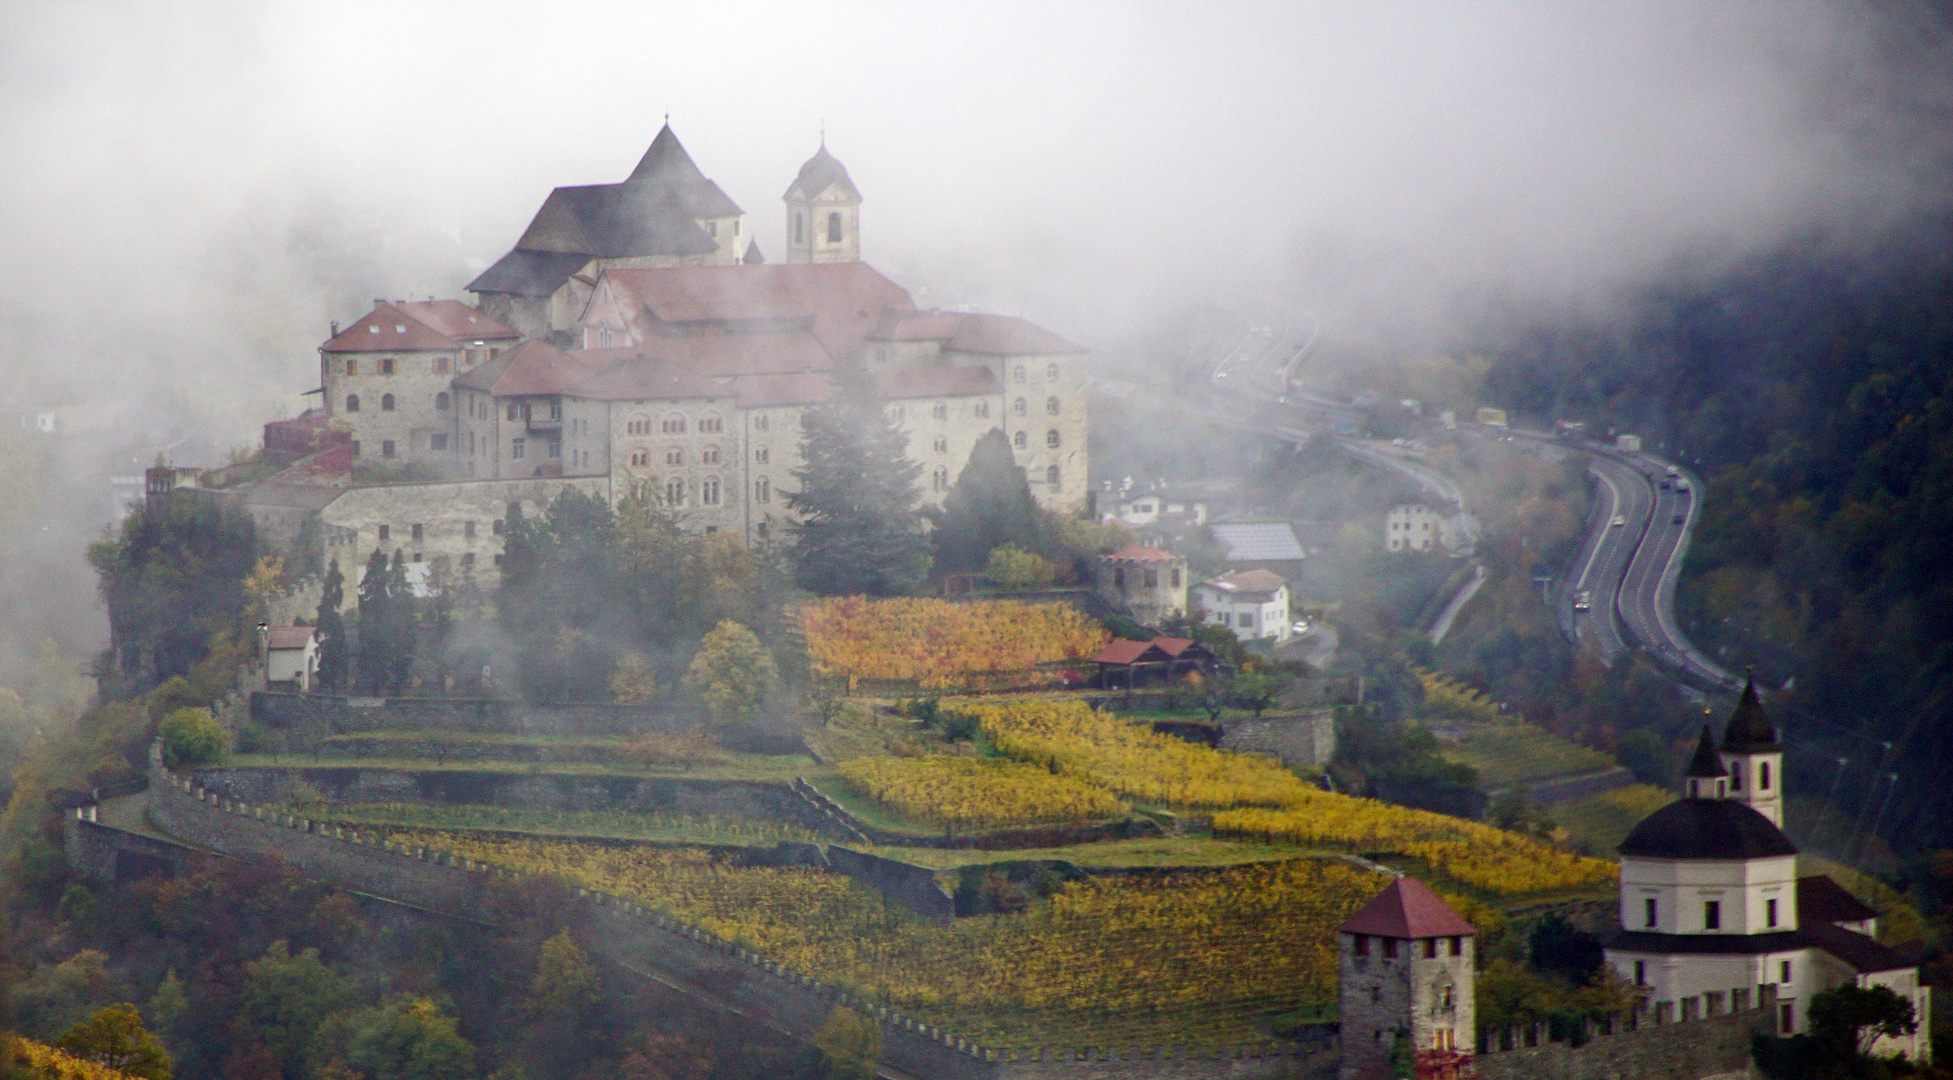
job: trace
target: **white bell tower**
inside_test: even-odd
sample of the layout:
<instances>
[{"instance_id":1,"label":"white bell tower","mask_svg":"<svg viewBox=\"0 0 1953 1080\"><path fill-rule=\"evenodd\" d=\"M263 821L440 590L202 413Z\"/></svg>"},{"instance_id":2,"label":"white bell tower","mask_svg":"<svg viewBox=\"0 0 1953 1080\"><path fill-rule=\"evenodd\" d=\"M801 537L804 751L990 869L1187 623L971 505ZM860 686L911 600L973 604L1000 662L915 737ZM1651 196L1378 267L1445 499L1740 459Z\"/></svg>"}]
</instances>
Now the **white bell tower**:
<instances>
[{"instance_id":1,"label":"white bell tower","mask_svg":"<svg viewBox=\"0 0 1953 1080\"><path fill-rule=\"evenodd\" d=\"M1781 829L1783 823L1782 804L1782 747L1757 695L1752 675L1748 681L1738 704L1725 729L1720 752L1721 759L1729 774L1728 798L1747 803Z\"/></svg>"},{"instance_id":2,"label":"white bell tower","mask_svg":"<svg viewBox=\"0 0 1953 1080\"><path fill-rule=\"evenodd\" d=\"M787 263L860 262L860 232L859 209L862 200L845 167L827 151L823 138L819 151L804 164L782 200L786 203Z\"/></svg>"}]
</instances>

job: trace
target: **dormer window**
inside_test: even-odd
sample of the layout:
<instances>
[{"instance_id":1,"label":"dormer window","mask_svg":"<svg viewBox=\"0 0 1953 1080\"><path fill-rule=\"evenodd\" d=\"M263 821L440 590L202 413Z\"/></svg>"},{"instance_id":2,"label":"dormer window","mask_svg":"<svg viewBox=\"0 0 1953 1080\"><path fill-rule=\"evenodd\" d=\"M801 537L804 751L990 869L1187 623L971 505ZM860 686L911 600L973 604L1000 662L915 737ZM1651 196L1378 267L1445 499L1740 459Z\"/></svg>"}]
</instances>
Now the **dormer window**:
<instances>
[{"instance_id":1,"label":"dormer window","mask_svg":"<svg viewBox=\"0 0 1953 1080\"><path fill-rule=\"evenodd\" d=\"M380 328L377 324L369 325L369 333L374 334L381 333Z\"/></svg>"},{"instance_id":2,"label":"dormer window","mask_svg":"<svg viewBox=\"0 0 1953 1080\"><path fill-rule=\"evenodd\" d=\"M841 215L837 212L831 212L827 219L827 239L830 244L837 244L843 241L843 227Z\"/></svg>"}]
</instances>

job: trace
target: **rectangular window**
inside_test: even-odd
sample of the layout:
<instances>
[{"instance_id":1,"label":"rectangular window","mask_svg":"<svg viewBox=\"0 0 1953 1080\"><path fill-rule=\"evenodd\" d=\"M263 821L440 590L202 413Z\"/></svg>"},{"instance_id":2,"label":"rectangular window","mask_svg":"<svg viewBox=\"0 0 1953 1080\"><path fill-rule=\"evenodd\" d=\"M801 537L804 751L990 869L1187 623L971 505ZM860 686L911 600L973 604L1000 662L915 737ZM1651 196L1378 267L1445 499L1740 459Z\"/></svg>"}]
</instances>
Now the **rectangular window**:
<instances>
[{"instance_id":1,"label":"rectangular window","mask_svg":"<svg viewBox=\"0 0 1953 1080\"><path fill-rule=\"evenodd\" d=\"M1387 937L1383 939L1383 957L1386 959L1395 959L1397 955L1397 939Z\"/></svg>"},{"instance_id":2,"label":"rectangular window","mask_svg":"<svg viewBox=\"0 0 1953 1080\"><path fill-rule=\"evenodd\" d=\"M1779 982L1783 984L1790 984L1792 981L1792 961L1786 960L1781 962L1780 967L1780 975Z\"/></svg>"},{"instance_id":3,"label":"rectangular window","mask_svg":"<svg viewBox=\"0 0 1953 1080\"><path fill-rule=\"evenodd\" d=\"M1779 1034L1789 1035L1794 1029L1794 1011L1792 1003L1784 1003L1779 1006Z\"/></svg>"},{"instance_id":4,"label":"rectangular window","mask_svg":"<svg viewBox=\"0 0 1953 1080\"><path fill-rule=\"evenodd\" d=\"M512 439L511 450L511 457L514 459L522 459L525 457L526 445L526 440L519 437Z\"/></svg>"},{"instance_id":5,"label":"rectangular window","mask_svg":"<svg viewBox=\"0 0 1953 1080\"><path fill-rule=\"evenodd\" d=\"M390 525L384 524L378 525L378 539L383 542L390 539Z\"/></svg>"},{"instance_id":6,"label":"rectangular window","mask_svg":"<svg viewBox=\"0 0 1953 1080\"><path fill-rule=\"evenodd\" d=\"M421 524L413 524L411 527L411 536L414 541L419 542L424 539L424 526Z\"/></svg>"},{"instance_id":7,"label":"rectangular window","mask_svg":"<svg viewBox=\"0 0 1953 1080\"><path fill-rule=\"evenodd\" d=\"M1770 765L1767 761L1760 763L1759 769L1759 782L1758 786L1760 790L1768 790L1771 784L1770 771Z\"/></svg>"},{"instance_id":8,"label":"rectangular window","mask_svg":"<svg viewBox=\"0 0 1953 1080\"><path fill-rule=\"evenodd\" d=\"M355 358L350 358L345 361L345 374L348 376L357 376L359 373L359 361Z\"/></svg>"},{"instance_id":9,"label":"rectangular window","mask_svg":"<svg viewBox=\"0 0 1953 1080\"><path fill-rule=\"evenodd\" d=\"M720 498L720 481L715 478L707 478L700 483L701 504L708 506L715 506L719 504Z\"/></svg>"},{"instance_id":10,"label":"rectangular window","mask_svg":"<svg viewBox=\"0 0 1953 1080\"><path fill-rule=\"evenodd\" d=\"M505 519L493 519L491 525L491 530L493 535L503 535L505 531Z\"/></svg>"},{"instance_id":11,"label":"rectangular window","mask_svg":"<svg viewBox=\"0 0 1953 1080\"><path fill-rule=\"evenodd\" d=\"M1730 990L1730 1006L1732 1012L1747 1011L1750 1007L1750 991L1746 988L1739 988Z\"/></svg>"},{"instance_id":12,"label":"rectangular window","mask_svg":"<svg viewBox=\"0 0 1953 1080\"><path fill-rule=\"evenodd\" d=\"M1356 955L1361 956L1366 956L1370 955L1370 936L1367 934L1356 934Z\"/></svg>"},{"instance_id":13,"label":"rectangular window","mask_svg":"<svg viewBox=\"0 0 1953 1080\"><path fill-rule=\"evenodd\" d=\"M1655 928L1658 922L1657 917L1657 899L1648 897L1644 902L1645 928Z\"/></svg>"},{"instance_id":14,"label":"rectangular window","mask_svg":"<svg viewBox=\"0 0 1953 1080\"><path fill-rule=\"evenodd\" d=\"M1424 957L1427 959L1435 959L1438 955L1438 939L1434 938L1424 939Z\"/></svg>"},{"instance_id":15,"label":"rectangular window","mask_svg":"<svg viewBox=\"0 0 1953 1080\"><path fill-rule=\"evenodd\" d=\"M1238 614L1238 623L1240 627L1247 628L1253 626L1253 617L1251 613L1244 613Z\"/></svg>"},{"instance_id":16,"label":"rectangular window","mask_svg":"<svg viewBox=\"0 0 1953 1080\"><path fill-rule=\"evenodd\" d=\"M1778 901L1773 898L1766 900L1765 909L1766 919L1766 926L1775 928L1778 924Z\"/></svg>"},{"instance_id":17,"label":"rectangular window","mask_svg":"<svg viewBox=\"0 0 1953 1080\"><path fill-rule=\"evenodd\" d=\"M383 358L380 362L380 374L385 375L393 375L395 372L395 360L391 358Z\"/></svg>"},{"instance_id":18,"label":"rectangular window","mask_svg":"<svg viewBox=\"0 0 1953 1080\"><path fill-rule=\"evenodd\" d=\"M1720 901L1706 901L1704 905L1704 928L1710 930L1720 929Z\"/></svg>"},{"instance_id":19,"label":"rectangular window","mask_svg":"<svg viewBox=\"0 0 1953 1080\"><path fill-rule=\"evenodd\" d=\"M1453 957L1461 957L1463 953L1462 945L1463 941L1463 936L1454 936L1450 938L1450 955Z\"/></svg>"},{"instance_id":20,"label":"rectangular window","mask_svg":"<svg viewBox=\"0 0 1953 1080\"><path fill-rule=\"evenodd\" d=\"M464 522L464 538L471 540L476 538L476 523L472 520Z\"/></svg>"},{"instance_id":21,"label":"rectangular window","mask_svg":"<svg viewBox=\"0 0 1953 1080\"><path fill-rule=\"evenodd\" d=\"M396 456L396 448L394 440L382 440L382 457L390 459Z\"/></svg>"},{"instance_id":22,"label":"rectangular window","mask_svg":"<svg viewBox=\"0 0 1953 1080\"><path fill-rule=\"evenodd\" d=\"M353 457L357 458L361 456L361 443L357 439L351 442L351 452Z\"/></svg>"},{"instance_id":23,"label":"rectangular window","mask_svg":"<svg viewBox=\"0 0 1953 1080\"><path fill-rule=\"evenodd\" d=\"M550 459L559 459L562 455L562 450L560 441L554 440L550 440L547 444L546 456Z\"/></svg>"},{"instance_id":24,"label":"rectangular window","mask_svg":"<svg viewBox=\"0 0 1953 1080\"><path fill-rule=\"evenodd\" d=\"M1697 1019L1700 1014L1700 999L1695 996L1689 996L1681 999L1680 1020L1687 1021Z\"/></svg>"},{"instance_id":25,"label":"rectangular window","mask_svg":"<svg viewBox=\"0 0 1953 1080\"><path fill-rule=\"evenodd\" d=\"M430 449L438 451L444 451L448 449L448 435L444 433L437 433L430 436Z\"/></svg>"},{"instance_id":26,"label":"rectangular window","mask_svg":"<svg viewBox=\"0 0 1953 1080\"><path fill-rule=\"evenodd\" d=\"M1646 982L1645 961L1637 960L1634 963L1634 985L1639 986L1645 986Z\"/></svg>"},{"instance_id":27,"label":"rectangular window","mask_svg":"<svg viewBox=\"0 0 1953 1080\"><path fill-rule=\"evenodd\" d=\"M1176 568L1170 572L1170 583L1173 588L1179 588L1182 584L1182 573L1180 569Z\"/></svg>"},{"instance_id":28,"label":"rectangular window","mask_svg":"<svg viewBox=\"0 0 1953 1080\"><path fill-rule=\"evenodd\" d=\"M1744 768L1740 762L1732 762L1730 769L1729 787L1731 791L1741 791Z\"/></svg>"},{"instance_id":29,"label":"rectangular window","mask_svg":"<svg viewBox=\"0 0 1953 1080\"><path fill-rule=\"evenodd\" d=\"M1158 574L1156 570L1148 568L1144 573L1144 583L1146 588L1150 589L1154 589L1158 587Z\"/></svg>"},{"instance_id":30,"label":"rectangular window","mask_svg":"<svg viewBox=\"0 0 1953 1080\"><path fill-rule=\"evenodd\" d=\"M451 365L450 357L442 356L436 358L434 362L434 368L435 374L446 374L450 373Z\"/></svg>"},{"instance_id":31,"label":"rectangular window","mask_svg":"<svg viewBox=\"0 0 1953 1080\"><path fill-rule=\"evenodd\" d=\"M521 407L518 403L512 402L508 404L506 412L507 420L514 421L520 419Z\"/></svg>"}]
</instances>

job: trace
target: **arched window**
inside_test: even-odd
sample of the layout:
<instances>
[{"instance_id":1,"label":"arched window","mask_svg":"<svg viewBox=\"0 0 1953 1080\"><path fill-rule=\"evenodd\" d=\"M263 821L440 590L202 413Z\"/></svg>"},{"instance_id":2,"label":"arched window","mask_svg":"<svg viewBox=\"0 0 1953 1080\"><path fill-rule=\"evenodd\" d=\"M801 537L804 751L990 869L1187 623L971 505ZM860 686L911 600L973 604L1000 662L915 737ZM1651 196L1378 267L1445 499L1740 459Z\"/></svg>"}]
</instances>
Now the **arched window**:
<instances>
[{"instance_id":1,"label":"arched window","mask_svg":"<svg viewBox=\"0 0 1953 1080\"><path fill-rule=\"evenodd\" d=\"M1046 437L1046 444L1047 448L1057 448L1060 444L1060 432L1056 429L1048 429Z\"/></svg>"},{"instance_id":2,"label":"arched window","mask_svg":"<svg viewBox=\"0 0 1953 1080\"><path fill-rule=\"evenodd\" d=\"M706 413L699 418L698 431L703 434L712 434L721 433L723 429L721 417L715 413Z\"/></svg>"},{"instance_id":3,"label":"arched window","mask_svg":"<svg viewBox=\"0 0 1953 1080\"><path fill-rule=\"evenodd\" d=\"M1027 404L1026 399L1020 397L1015 399L1012 406L1014 414L1022 416L1027 415Z\"/></svg>"},{"instance_id":4,"label":"arched window","mask_svg":"<svg viewBox=\"0 0 1953 1080\"><path fill-rule=\"evenodd\" d=\"M382 411L394 411L395 407L395 400L393 394L383 394L381 401L381 407Z\"/></svg>"},{"instance_id":5,"label":"arched window","mask_svg":"<svg viewBox=\"0 0 1953 1080\"><path fill-rule=\"evenodd\" d=\"M665 461L667 465L676 466L682 465L684 461L684 453L681 447L668 447L665 453Z\"/></svg>"},{"instance_id":6,"label":"arched window","mask_svg":"<svg viewBox=\"0 0 1953 1080\"><path fill-rule=\"evenodd\" d=\"M345 411L349 413L356 413L360 411L360 401L359 396L355 394L347 395L345 406Z\"/></svg>"},{"instance_id":7,"label":"arched window","mask_svg":"<svg viewBox=\"0 0 1953 1080\"><path fill-rule=\"evenodd\" d=\"M1052 415L1057 415L1060 411L1060 399L1055 396L1049 396L1046 401L1045 406L1047 414Z\"/></svg>"},{"instance_id":8,"label":"arched window","mask_svg":"<svg viewBox=\"0 0 1953 1080\"><path fill-rule=\"evenodd\" d=\"M663 434L684 434L686 430L686 419L682 414L674 412L666 414L662 421L661 428Z\"/></svg>"},{"instance_id":9,"label":"arched window","mask_svg":"<svg viewBox=\"0 0 1953 1080\"><path fill-rule=\"evenodd\" d=\"M631 450L629 460L631 467L638 468L648 467L650 459L650 452L642 448Z\"/></svg>"},{"instance_id":10,"label":"arched window","mask_svg":"<svg viewBox=\"0 0 1953 1080\"><path fill-rule=\"evenodd\" d=\"M627 434L634 435L647 435L651 433L652 422L647 415L639 414L630 418L627 424Z\"/></svg>"},{"instance_id":11,"label":"arched window","mask_svg":"<svg viewBox=\"0 0 1953 1080\"><path fill-rule=\"evenodd\" d=\"M435 399L435 404L437 411L446 412L450 407L450 395L446 392L438 392Z\"/></svg>"},{"instance_id":12,"label":"arched window","mask_svg":"<svg viewBox=\"0 0 1953 1080\"><path fill-rule=\"evenodd\" d=\"M708 446L701 451L700 458L700 463L704 465L715 465L719 463L720 459L720 452L718 446Z\"/></svg>"},{"instance_id":13,"label":"arched window","mask_svg":"<svg viewBox=\"0 0 1953 1080\"><path fill-rule=\"evenodd\" d=\"M1026 432L1022 430L1018 430L1013 437L1013 444L1016 449L1024 449L1028 446Z\"/></svg>"},{"instance_id":14,"label":"arched window","mask_svg":"<svg viewBox=\"0 0 1953 1080\"><path fill-rule=\"evenodd\" d=\"M932 475L932 489L938 492L946 491L949 486L949 477L947 468L939 466L934 471Z\"/></svg>"},{"instance_id":15,"label":"arched window","mask_svg":"<svg viewBox=\"0 0 1953 1080\"><path fill-rule=\"evenodd\" d=\"M793 220L793 242L799 244L804 242L804 220L801 213L795 212Z\"/></svg>"},{"instance_id":16,"label":"arched window","mask_svg":"<svg viewBox=\"0 0 1953 1080\"><path fill-rule=\"evenodd\" d=\"M754 483L754 498L756 502L765 503L770 501L770 479L763 476L756 479Z\"/></svg>"},{"instance_id":17,"label":"arched window","mask_svg":"<svg viewBox=\"0 0 1953 1080\"><path fill-rule=\"evenodd\" d=\"M842 216L837 212L830 212L827 219L827 239L829 243L841 243L843 238Z\"/></svg>"},{"instance_id":18,"label":"arched window","mask_svg":"<svg viewBox=\"0 0 1953 1080\"><path fill-rule=\"evenodd\" d=\"M683 479L675 479L667 482L665 489L665 501L668 506L677 507L684 505L685 486Z\"/></svg>"},{"instance_id":19,"label":"arched window","mask_svg":"<svg viewBox=\"0 0 1953 1080\"><path fill-rule=\"evenodd\" d=\"M1060 468L1056 465L1047 466L1046 473L1046 482L1051 485L1056 486L1060 484Z\"/></svg>"},{"instance_id":20,"label":"arched window","mask_svg":"<svg viewBox=\"0 0 1953 1080\"><path fill-rule=\"evenodd\" d=\"M720 498L720 480L708 477L701 482L700 488L702 505L711 506L719 506Z\"/></svg>"}]
</instances>

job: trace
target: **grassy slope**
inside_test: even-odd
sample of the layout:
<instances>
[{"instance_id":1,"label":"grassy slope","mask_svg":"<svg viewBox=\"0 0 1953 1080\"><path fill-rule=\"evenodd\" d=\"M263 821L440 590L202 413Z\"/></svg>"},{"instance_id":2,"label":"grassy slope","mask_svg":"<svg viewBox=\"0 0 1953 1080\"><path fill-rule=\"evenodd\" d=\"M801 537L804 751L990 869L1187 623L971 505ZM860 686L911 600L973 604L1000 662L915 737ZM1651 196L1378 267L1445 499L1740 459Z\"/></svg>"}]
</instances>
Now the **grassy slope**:
<instances>
[{"instance_id":1,"label":"grassy slope","mask_svg":"<svg viewBox=\"0 0 1953 1080\"><path fill-rule=\"evenodd\" d=\"M1617 766L1615 760L1607 754L1568 741L1540 728L1522 724L1475 725L1458 743L1444 748L1441 754L1449 760L1467 765L1477 770L1485 788L1494 789L1525 781L1595 772Z\"/></svg>"}]
</instances>

